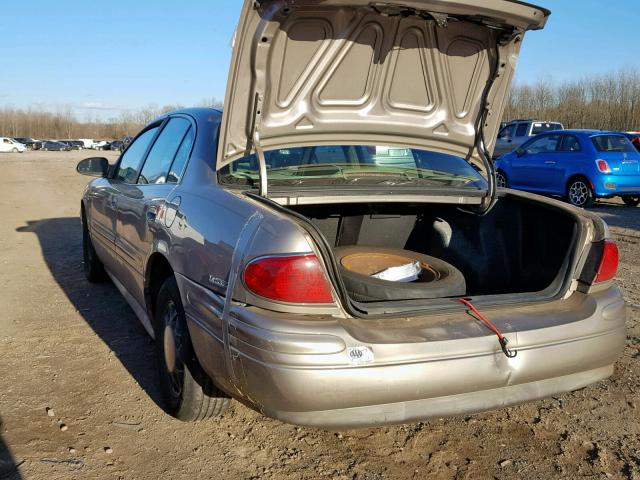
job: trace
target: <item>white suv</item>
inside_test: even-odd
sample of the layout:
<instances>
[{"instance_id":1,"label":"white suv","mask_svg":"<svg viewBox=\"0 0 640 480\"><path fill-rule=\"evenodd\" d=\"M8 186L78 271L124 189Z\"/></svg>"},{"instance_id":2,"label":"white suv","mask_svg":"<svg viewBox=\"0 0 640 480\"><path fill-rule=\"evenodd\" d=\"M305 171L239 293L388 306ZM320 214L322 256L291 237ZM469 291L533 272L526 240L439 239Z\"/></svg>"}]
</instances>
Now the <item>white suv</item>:
<instances>
[{"instance_id":1,"label":"white suv","mask_svg":"<svg viewBox=\"0 0 640 480\"><path fill-rule=\"evenodd\" d=\"M4 137L0 137L0 152L23 153L26 149L25 145L21 144L10 138Z\"/></svg>"}]
</instances>

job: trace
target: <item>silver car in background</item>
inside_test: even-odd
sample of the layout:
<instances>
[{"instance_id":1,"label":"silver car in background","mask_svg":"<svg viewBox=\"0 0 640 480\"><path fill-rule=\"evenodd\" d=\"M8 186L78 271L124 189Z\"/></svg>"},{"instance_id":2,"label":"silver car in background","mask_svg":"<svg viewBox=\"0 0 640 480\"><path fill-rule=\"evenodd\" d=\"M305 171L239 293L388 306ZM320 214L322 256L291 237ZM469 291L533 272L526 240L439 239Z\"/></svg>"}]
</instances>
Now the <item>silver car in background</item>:
<instances>
[{"instance_id":1,"label":"silver car in background","mask_svg":"<svg viewBox=\"0 0 640 480\"><path fill-rule=\"evenodd\" d=\"M505 124L500 130L494 147L493 156L495 158L511 152L515 150L532 137L544 132L556 130L564 130L563 124L556 122L529 120L514 120Z\"/></svg>"},{"instance_id":2,"label":"silver car in background","mask_svg":"<svg viewBox=\"0 0 640 480\"><path fill-rule=\"evenodd\" d=\"M625 306L614 280L619 255L602 220L586 211L523 192L496 189L490 151L525 31L544 27L548 10L511 0L398 0L372 3L367 0L245 0L235 38L224 112L211 109L188 109L166 114L146 126L112 166L103 158L89 158L78 164L78 172L98 177L88 185L81 202L85 271L90 282L110 277L155 340L166 411L183 420L199 420L223 413L232 396L261 412L289 423L335 428L400 423L498 408L577 389L610 376L625 341Z\"/></svg>"}]
</instances>

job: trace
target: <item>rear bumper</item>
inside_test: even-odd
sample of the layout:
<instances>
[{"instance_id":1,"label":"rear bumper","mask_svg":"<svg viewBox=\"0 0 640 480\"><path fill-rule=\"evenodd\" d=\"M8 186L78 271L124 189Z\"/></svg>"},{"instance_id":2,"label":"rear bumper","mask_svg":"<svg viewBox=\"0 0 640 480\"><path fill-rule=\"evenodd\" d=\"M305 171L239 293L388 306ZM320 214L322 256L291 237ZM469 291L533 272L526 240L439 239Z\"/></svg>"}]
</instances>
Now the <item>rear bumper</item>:
<instances>
[{"instance_id":1,"label":"rear bumper","mask_svg":"<svg viewBox=\"0 0 640 480\"><path fill-rule=\"evenodd\" d=\"M503 355L495 338L461 311L421 320L402 318L379 322L353 321L324 317L306 319L249 308L236 307L230 322L228 350L224 349L222 329L215 325L222 309L212 305L213 294L199 287L186 294L182 296L190 297L185 304L192 339L200 362L218 384L266 414L290 423L331 428L344 428L410 422L435 417L472 413L525 402L580 388L609 376L625 342L625 307L619 292L615 287L590 295L574 294L573 298L547 304L487 310L493 321L508 334L509 347L519 352L512 360ZM360 363L352 359L349 349L365 347L373 354L369 362Z\"/></svg>"},{"instance_id":2,"label":"rear bumper","mask_svg":"<svg viewBox=\"0 0 640 480\"><path fill-rule=\"evenodd\" d=\"M264 409L265 414L292 424L338 429L417 422L432 417L438 418L473 413L511 406L579 389L608 377L613 373L613 365L548 379L487 390L469 392L460 394L393 403L327 410L296 412Z\"/></svg>"},{"instance_id":3,"label":"rear bumper","mask_svg":"<svg viewBox=\"0 0 640 480\"><path fill-rule=\"evenodd\" d=\"M604 197L609 196L640 195L640 175L602 175L594 181L595 192L596 196Z\"/></svg>"}]
</instances>

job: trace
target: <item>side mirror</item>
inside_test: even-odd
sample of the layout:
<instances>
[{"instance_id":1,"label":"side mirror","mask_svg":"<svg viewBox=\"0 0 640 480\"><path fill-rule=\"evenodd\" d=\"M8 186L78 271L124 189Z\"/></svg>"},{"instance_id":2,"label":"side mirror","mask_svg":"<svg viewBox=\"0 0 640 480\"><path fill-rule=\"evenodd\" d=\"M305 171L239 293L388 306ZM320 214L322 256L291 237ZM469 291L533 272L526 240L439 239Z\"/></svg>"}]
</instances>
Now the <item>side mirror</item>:
<instances>
[{"instance_id":1,"label":"side mirror","mask_svg":"<svg viewBox=\"0 0 640 480\"><path fill-rule=\"evenodd\" d=\"M90 157L92 158L87 158L79 162L76 168L77 172L84 175L95 177L107 177L109 170L109 163L107 159L103 157Z\"/></svg>"},{"instance_id":2,"label":"side mirror","mask_svg":"<svg viewBox=\"0 0 640 480\"><path fill-rule=\"evenodd\" d=\"M515 151L517 157L521 157L526 154L526 150L525 150L521 148L517 148Z\"/></svg>"}]
</instances>

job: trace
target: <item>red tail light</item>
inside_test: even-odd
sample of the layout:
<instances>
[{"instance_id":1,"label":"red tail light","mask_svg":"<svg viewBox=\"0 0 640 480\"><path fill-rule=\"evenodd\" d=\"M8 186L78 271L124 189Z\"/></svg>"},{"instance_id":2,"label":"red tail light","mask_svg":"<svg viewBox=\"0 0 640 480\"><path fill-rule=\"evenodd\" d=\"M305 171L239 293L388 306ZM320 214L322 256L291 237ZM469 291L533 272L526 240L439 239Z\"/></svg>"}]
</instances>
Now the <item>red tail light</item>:
<instances>
[{"instance_id":1,"label":"red tail light","mask_svg":"<svg viewBox=\"0 0 640 480\"><path fill-rule=\"evenodd\" d=\"M330 286L318 259L313 253L304 255L269 257L260 258L253 261L246 267L243 276L246 287L254 294L273 300L291 303L333 303L333 298Z\"/></svg>"},{"instance_id":2,"label":"red tail light","mask_svg":"<svg viewBox=\"0 0 640 480\"><path fill-rule=\"evenodd\" d=\"M608 164L606 160L598 159L600 160L596 160L597 167L600 172L605 173L611 173L611 169Z\"/></svg>"},{"instance_id":3,"label":"red tail light","mask_svg":"<svg viewBox=\"0 0 640 480\"><path fill-rule=\"evenodd\" d=\"M616 275L619 263L619 251L615 242L611 240L605 240L603 252L595 281L596 283L603 282L613 279Z\"/></svg>"}]
</instances>

